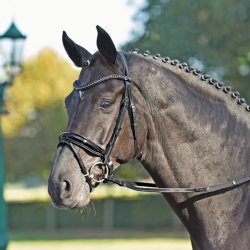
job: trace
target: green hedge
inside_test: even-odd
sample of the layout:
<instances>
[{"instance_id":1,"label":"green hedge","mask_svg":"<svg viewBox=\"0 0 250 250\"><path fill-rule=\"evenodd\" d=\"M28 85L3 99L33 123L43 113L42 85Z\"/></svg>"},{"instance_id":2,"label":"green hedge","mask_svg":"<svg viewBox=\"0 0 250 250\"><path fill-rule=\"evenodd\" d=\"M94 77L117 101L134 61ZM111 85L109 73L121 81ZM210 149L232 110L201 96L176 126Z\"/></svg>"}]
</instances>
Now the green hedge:
<instances>
[{"instance_id":1,"label":"green hedge","mask_svg":"<svg viewBox=\"0 0 250 250\"><path fill-rule=\"evenodd\" d=\"M21 230L44 229L74 229L87 228L127 229L131 228L136 229L160 229L164 228L169 229L178 229L182 227L178 219L161 195L145 195L131 198L113 198L93 200L90 205L82 210L68 210L56 209L49 202L12 203L8 203L9 226L10 230Z\"/></svg>"}]
</instances>

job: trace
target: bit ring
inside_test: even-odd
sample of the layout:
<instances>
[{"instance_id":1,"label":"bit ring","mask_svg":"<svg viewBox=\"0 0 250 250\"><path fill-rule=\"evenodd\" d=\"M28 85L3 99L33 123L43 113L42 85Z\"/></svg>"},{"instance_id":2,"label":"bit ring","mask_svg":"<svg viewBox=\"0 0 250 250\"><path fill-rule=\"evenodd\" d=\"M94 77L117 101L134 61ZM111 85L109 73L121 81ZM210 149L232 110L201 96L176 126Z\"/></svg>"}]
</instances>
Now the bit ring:
<instances>
[{"instance_id":1,"label":"bit ring","mask_svg":"<svg viewBox=\"0 0 250 250\"><path fill-rule=\"evenodd\" d=\"M104 181L108 176L109 174L109 170L108 165L107 165L102 162L98 162L94 164L90 167L88 173L89 171L89 178L93 180L95 182L100 183ZM100 179L96 179L94 178L94 174L91 173L92 170L96 167L97 167L100 166L102 167L102 177L101 175Z\"/></svg>"}]
</instances>

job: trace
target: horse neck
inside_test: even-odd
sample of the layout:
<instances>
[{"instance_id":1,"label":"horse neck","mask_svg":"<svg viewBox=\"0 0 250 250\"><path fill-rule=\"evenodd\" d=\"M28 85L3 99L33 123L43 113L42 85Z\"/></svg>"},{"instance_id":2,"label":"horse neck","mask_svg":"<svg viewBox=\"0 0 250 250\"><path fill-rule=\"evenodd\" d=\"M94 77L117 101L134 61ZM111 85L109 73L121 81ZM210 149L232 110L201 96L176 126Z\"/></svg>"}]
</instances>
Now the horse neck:
<instances>
[{"instance_id":1,"label":"horse neck","mask_svg":"<svg viewBox=\"0 0 250 250\"><path fill-rule=\"evenodd\" d=\"M141 56L131 55L129 62L132 77L137 88L135 100L143 100L143 106L137 103L138 113L145 115L147 123L147 139L142 150L142 163L157 184L162 187L182 187L211 186L228 182L241 177L250 176L250 165L249 161L250 155L250 114L234 100L223 92L210 85L206 82L202 82L199 78L174 66L154 62L153 60L146 60ZM243 186L233 191L228 192L222 195L202 198L199 202L186 203L193 194L176 194L164 195L184 224L189 231L194 249L224 249L230 238L227 232L238 233L233 230L241 225L244 232L250 233L248 224L242 225L241 221L247 221L247 214L240 211L249 211L250 201L243 189L250 186ZM189 204L183 209L178 208L179 203ZM223 207L219 209L214 209L219 203ZM242 233L244 239L246 235Z\"/></svg>"},{"instance_id":2,"label":"horse neck","mask_svg":"<svg viewBox=\"0 0 250 250\"><path fill-rule=\"evenodd\" d=\"M249 114L244 108L237 105L235 101L221 90L217 90L214 86L209 85L207 82L203 82L196 76L170 64L164 65L153 60L146 60L141 56L131 55L131 60L132 68L131 73L141 94L145 101L147 109L148 139L143 149L143 153L142 162L152 176L160 185L169 186L194 186L213 185L219 182L224 182L233 178L248 175L250 171L249 162L248 164L250 139L249 126L250 123Z\"/></svg>"}]
</instances>

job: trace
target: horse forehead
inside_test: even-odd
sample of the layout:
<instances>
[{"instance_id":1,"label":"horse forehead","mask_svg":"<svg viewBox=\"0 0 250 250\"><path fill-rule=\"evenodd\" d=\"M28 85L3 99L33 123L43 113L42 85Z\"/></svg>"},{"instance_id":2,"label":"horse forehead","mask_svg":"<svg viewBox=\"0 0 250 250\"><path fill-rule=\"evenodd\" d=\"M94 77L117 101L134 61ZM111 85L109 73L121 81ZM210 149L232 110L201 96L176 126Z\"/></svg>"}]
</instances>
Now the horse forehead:
<instances>
[{"instance_id":1,"label":"horse forehead","mask_svg":"<svg viewBox=\"0 0 250 250\"><path fill-rule=\"evenodd\" d=\"M78 90L78 95L81 99L84 97L85 93L88 93L88 95L98 95L104 93L108 93L110 92L115 93L119 92L123 89L124 85L122 81L115 79L110 79L106 81L104 81L85 90ZM79 76L78 84L81 86L87 85L99 80L105 77L112 75L113 73L109 71L94 71L90 72L87 72Z\"/></svg>"},{"instance_id":2,"label":"horse forehead","mask_svg":"<svg viewBox=\"0 0 250 250\"><path fill-rule=\"evenodd\" d=\"M115 65L110 65L105 62L101 57L102 56L96 56L87 67L83 67L80 73L80 75L78 81L79 85L83 86L87 84L92 83L104 77L115 74L119 74L114 72L121 70L120 69L120 68ZM115 79L110 79L108 82L104 81L104 82L93 87L93 89L91 88L87 90L89 92L96 93L104 91L112 92L118 89L119 91L119 84L117 84ZM82 91L84 92L79 91L80 98L82 96L85 91Z\"/></svg>"}]
</instances>

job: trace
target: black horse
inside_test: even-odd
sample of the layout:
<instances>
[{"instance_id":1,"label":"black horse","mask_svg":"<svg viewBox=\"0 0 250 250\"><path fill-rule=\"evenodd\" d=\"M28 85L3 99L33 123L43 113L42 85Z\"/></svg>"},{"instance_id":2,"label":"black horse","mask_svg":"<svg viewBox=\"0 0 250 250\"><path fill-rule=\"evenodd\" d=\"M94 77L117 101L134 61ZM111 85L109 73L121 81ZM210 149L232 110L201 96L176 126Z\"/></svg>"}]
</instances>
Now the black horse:
<instances>
[{"instance_id":1,"label":"black horse","mask_svg":"<svg viewBox=\"0 0 250 250\"><path fill-rule=\"evenodd\" d=\"M59 207L78 208L85 206L90 201L90 193L100 182L111 181L135 189L153 191L158 189L150 185L143 188L142 184L118 181L112 177L113 169L133 158L137 158L150 174L164 196L187 229L190 235L193 249L204 249L247 250L250 245L250 177L250 108L240 96L238 92L233 92L230 87L221 83L177 60L162 58L159 54L151 55L147 52L142 54L118 52L107 32L97 25L98 34L97 41L98 52L93 55L70 39L64 31L63 36L63 45L75 65L82 68L79 78L74 84L74 89L66 98L65 102L68 115L67 132L60 134L59 143L49 181L49 193L54 204ZM192 188L200 186L204 188Z\"/></svg>"}]
</instances>

